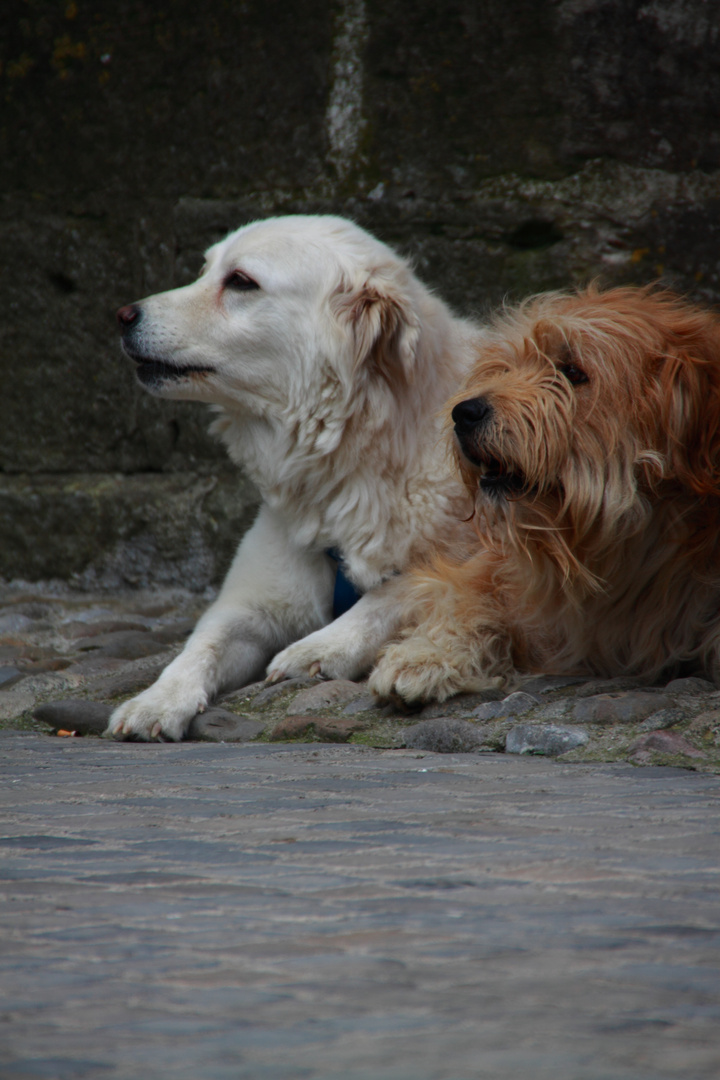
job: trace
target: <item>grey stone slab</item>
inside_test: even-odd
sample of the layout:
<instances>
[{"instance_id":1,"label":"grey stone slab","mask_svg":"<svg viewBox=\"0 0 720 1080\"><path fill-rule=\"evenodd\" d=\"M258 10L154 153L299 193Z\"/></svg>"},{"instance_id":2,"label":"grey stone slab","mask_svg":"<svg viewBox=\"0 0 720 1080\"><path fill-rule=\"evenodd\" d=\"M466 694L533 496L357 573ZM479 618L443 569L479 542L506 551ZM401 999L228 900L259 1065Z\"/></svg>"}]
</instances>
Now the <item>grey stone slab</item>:
<instances>
[{"instance_id":1,"label":"grey stone slab","mask_svg":"<svg viewBox=\"0 0 720 1080\"><path fill-rule=\"evenodd\" d=\"M569 1080L715 1080L720 1062L720 888L717 876L720 779L679 769L556 764L539 758L370 750L362 747L192 743L143 745L10 733L1 739L0 789L3 877L0 980L5 993L0 1075L137 1079L331 1078L335 1080L516 1080L520 1076Z\"/></svg>"},{"instance_id":2,"label":"grey stone slab","mask_svg":"<svg viewBox=\"0 0 720 1080\"><path fill-rule=\"evenodd\" d=\"M92 650L91 655L99 655L127 660L134 660L142 657L156 655L164 651L166 647L164 643L157 641L146 629L141 631L133 630L114 632L77 640L74 646L80 651L87 651Z\"/></svg>"},{"instance_id":3,"label":"grey stone slab","mask_svg":"<svg viewBox=\"0 0 720 1080\"><path fill-rule=\"evenodd\" d=\"M0 689L4 691L8 689L25 677L25 673L13 666L9 665L0 666Z\"/></svg>"},{"instance_id":4,"label":"grey stone slab","mask_svg":"<svg viewBox=\"0 0 720 1080\"><path fill-rule=\"evenodd\" d=\"M510 717L524 714L534 707L539 704L539 699L528 693L518 690L499 701L491 701L481 705L473 711L472 716L478 720L489 720L505 716Z\"/></svg>"},{"instance_id":5,"label":"grey stone slab","mask_svg":"<svg viewBox=\"0 0 720 1080\"><path fill-rule=\"evenodd\" d=\"M373 694L368 692L363 692L357 696L354 700L350 700L342 709L343 715L351 716L355 716L362 713L377 711L378 712L388 712L395 711L391 707L383 706Z\"/></svg>"},{"instance_id":6,"label":"grey stone slab","mask_svg":"<svg viewBox=\"0 0 720 1080\"><path fill-rule=\"evenodd\" d=\"M329 707L344 705L352 700L360 698L366 694L366 689L364 685L342 679L324 681L301 691L293 700L291 707L292 715L298 715L318 713Z\"/></svg>"},{"instance_id":7,"label":"grey stone slab","mask_svg":"<svg viewBox=\"0 0 720 1080\"><path fill-rule=\"evenodd\" d=\"M285 680L275 684L263 684L264 688L254 695L253 700L255 705L261 707L268 704L277 698L290 692L316 685L319 680L307 677L299 677L297 678ZM246 690L239 692L244 694Z\"/></svg>"},{"instance_id":8,"label":"grey stone slab","mask_svg":"<svg viewBox=\"0 0 720 1080\"><path fill-rule=\"evenodd\" d=\"M405 747L441 753L469 753L479 750L485 743L484 734L478 726L468 721L450 717L424 720L407 728L405 735Z\"/></svg>"},{"instance_id":9,"label":"grey stone slab","mask_svg":"<svg viewBox=\"0 0 720 1080\"><path fill-rule=\"evenodd\" d=\"M631 676L620 676L615 678L601 679L591 679L575 689L574 696L578 698L582 698L600 694L634 689L643 685L642 680Z\"/></svg>"},{"instance_id":10,"label":"grey stone slab","mask_svg":"<svg viewBox=\"0 0 720 1080\"><path fill-rule=\"evenodd\" d=\"M83 700L61 700L40 705L33 711L35 719L48 724L55 730L61 729L75 731L81 734L92 734L101 735L106 729L113 710L111 706L103 703Z\"/></svg>"},{"instance_id":11,"label":"grey stone slab","mask_svg":"<svg viewBox=\"0 0 720 1080\"><path fill-rule=\"evenodd\" d=\"M575 702L568 711L578 723L598 724L627 723L634 721L641 721L650 715L672 704L670 698L664 694L645 691L628 691L611 694L602 694L590 696Z\"/></svg>"},{"instance_id":12,"label":"grey stone slab","mask_svg":"<svg viewBox=\"0 0 720 1080\"><path fill-rule=\"evenodd\" d=\"M697 677L687 677L685 678L680 678L670 681L665 687L665 692L675 694L685 694L692 695L716 693L718 689L716 685L708 680Z\"/></svg>"},{"instance_id":13,"label":"grey stone slab","mask_svg":"<svg viewBox=\"0 0 720 1080\"><path fill-rule=\"evenodd\" d=\"M676 724L680 723L687 717L683 710L675 708L665 708L654 712L639 724L639 729L643 731L648 730L658 730L671 727Z\"/></svg>"},{"instance_id":14,"label":"grey stone slab","mask_svg":"<svg viewBox=\"0 0 720 1080\"><path fill-rule=\"evenodd\" d=\"M507 733L505 745L506 753L513 754L538 754L550 756L558 756L589 742L589 735L582 728L549 724L516 724Z\"/></svg>"},{"instance_id":15,"label":"grey stone slab","mask_svg":"<svg viewBox=\"0 0 720 1080\"><path fill-rule=\"evenodd\" d=\"M473 716L476 709L484 703L498 701L502 699L504 695L501 691L491 688L474 693L466 693L460 694L443 702L434 702L427 705L422 709L419 715L422 720L442 717L456 717L460 718Z\"/></svg>"},{"instance_id":16,"label":"grey stone slab","mask_svg":"<svg viewBox=\"0 0 720 1080\"><path fill-rule=\"evenodd\" d=\"M188 734L189 739L206 739L222 742L245 742L254 739L264 731L266 725L256 719L239 715L222 708L214 707L196 715L191 722Z\"/></svg>"},{"instance_id":17,"label":"grey stone slab","mask_svg":"<svg viewBox=\"0 0 720 1080\"><path fill-rule=\"evenodd\" d=\"M588 681L584 677L566 676L542 675L540 676L535 676L523 682L522 687L523 692L532 695L545 694L564 689L567 687L575 687Z\"/></svg>"}]
</instances>

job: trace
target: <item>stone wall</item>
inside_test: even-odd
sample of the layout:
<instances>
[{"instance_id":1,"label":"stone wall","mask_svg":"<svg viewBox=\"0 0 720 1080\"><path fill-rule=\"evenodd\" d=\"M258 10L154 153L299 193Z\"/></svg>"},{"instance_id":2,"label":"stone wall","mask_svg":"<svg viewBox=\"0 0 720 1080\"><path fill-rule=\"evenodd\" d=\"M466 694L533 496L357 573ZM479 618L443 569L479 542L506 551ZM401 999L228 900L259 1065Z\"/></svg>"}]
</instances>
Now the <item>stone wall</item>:
<instances>
[{"instance_id":1,"label":"stone wall","mask_svg":"<svg viewBox=\"0 0 720 1080\"><path fill-rule=\"evenodd\" d=\"M660 279L707 303L720 301L720 10L712 0L432 0L307 0L295 6L278 0L171 0L154 6L140 0L5 0L0 13L0 354L4 389L0 435L0 577L63 580L109 587L160 580L202 588L219 578L254 511L254 494L206 433L207 411L201 406L155 401L138 389L117 345L113 311L121 304L194 278L205 246L254 217L287 212L334 212L351 216L415 259L419 273L461 312L479 315L504 297L601 278L609 283Z\"/></svg>"}]
</instances>

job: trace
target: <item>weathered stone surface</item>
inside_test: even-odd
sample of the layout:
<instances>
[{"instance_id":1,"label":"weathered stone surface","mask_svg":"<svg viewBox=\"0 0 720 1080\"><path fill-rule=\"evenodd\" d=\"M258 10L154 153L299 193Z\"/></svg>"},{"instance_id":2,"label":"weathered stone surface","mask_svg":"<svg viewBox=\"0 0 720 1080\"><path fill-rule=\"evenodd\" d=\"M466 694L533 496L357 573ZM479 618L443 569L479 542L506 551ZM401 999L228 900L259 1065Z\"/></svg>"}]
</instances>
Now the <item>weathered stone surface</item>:
<instances>
[{"instance_id":1,"label":"weathered stone surface","mask_svg":"<svg viewBox=\"0 0 720 1080\"><path fill-rule=\"evenodd\" d=\"M641 736L670 729L696 747L700 755L692 759L692 767L720 771L720 692L710 683L693 693L670 694L658 689L619 691L610 695L582 695L586 686L597 687L597 680L557 687L534 698L522 691L503 697L498 690L489 695L503 700L483 701L485 694L462 696L438 707L439 716L408 715L391 705L378 707L364 684L303 678L268 686L264 680L222 696L219 706L225 710L219 727L210 724L210 711L204 714L208 737L230 742L231 737L314 742L352 741L375 747L402 747L409 727L419 722L427 748L504 750L510 728L527 727L536 739L547 729L580 727L573 713L578 708L593 711L599 701L612 701L609 714L605 704L600 711L606 722L587 722L586 730L590 740L572 750L573 761L636 760L629 748ZM19 614L44 608L42 619L34 618L13 636L13 645L0 645L11 653L4 665L24 673L21 681L0 693L0 719L8 725L34 726L33 709L48 702L68 701L71 714L76 702L101 702L106 711L151 684L180 647L168 648L159 655L131 661L103 655L101 648L79 652L76 626L115 621L123 625L161 617L167 627L192 625L203 607L202 599L178 590L149 593L127 591L99 597L56 587L0 586L0 613L14 610ZM686 759L657 749L641 750L653 755L650 763L671 764ZM563 753L565 744L550 746L546 743L533 749ZM482 711L498 705L499 715L481 720ZM157 629L129 632L151 641ZM58 724L72 731L77 726L62 716ZM298 705L304 698L314 712L301 713ZM68 664L63 670L40 670L46 665L53 667ZM200 737L193 724L190 739ZM508 715L513 707L528 710ZM521 732L510 735L510 747ZM87 643L103 640L89 637Z\"/></svg>"},{"instance_id":2,"label":"weathered stone surface","mask_svg":"<svg viewBox=\"0 0 720 1080\"><path fill-rule=\"evenodd\" d=\"M187 738L223 742L249 742L264 732L265 726L262 722L247 716L241 716L222 708L214 707L196 715L191 722Z\"/></svg>"},{"instance_id":3,"label":"weathered stone surface","mask_svg":"<svg viewBox=\"0 0 720 1080\"><path fill-rule=\"evenodd\" d=\"M269 736L272 741L281 741L287 739L292 739L311 734L321 741L336 742L347 742L350 737L357 732L363 731L367 723L360 717L349 718L343 717L323 717L315 714L303 715L290 714L274 726Z\"/></svg>"},{"instance_id":4,"label":"weathered stone surface","mask_svg":"<svg viewBox=\"0 0 720 1080\"><path fill-rule=\"evenodd\" d=\"M7 690L0 691L0 720L16 720L33 708L36 700L36 694L27 684L27 679Z\"/></svg>"},{"instance_id":5,"label":"weathered stone surface","mask_svg":"<svg viewBox=\"0 0 720 1080\"><path fill-rule=\"evenodd\" d=\"M98 697L113 698L134 694L151 685L169 662L173 654L163 654L124 663L116 673L92 680L91 685L93 694ZM113 660L109 658L104 662L112 664Z\"/></svg>"},{"instance_id":6,"label":"weathered stone surface","mask_svg":"<svg viewBox=\"0 0 720 1080\"><path fill-rule=\"evenodd\" d=\"M76 731L80 734L92 734L101 735L106 729L112 710L111 706L101 702L82 700L62 700L42 704L34 710L34 717L41 722L49 725L55 730L62 729Z\"/></svg>"},{"instance_id":7,"label":"weathered stone surface","mask_svg":"<svg viewBox=\"0 0 720 1080\"><path fill-rule=\"evenodd\" d=\"M123 630L76 641L75 646L80 652L90 652L92 656L99 655L130 660L148 656L156 655L167 648L164 644L156 640L146 631Z\"/></svg>"},{"instance_id":8,"label":"weathered stone surface","mask_svg":"<svg viewBox=\"0 0 720 1080\"><path fill-rule=\"evenodd\" d=\"M340 717L328 717L324 718L317 718L314 723L315 734L321 741L338 742L345 743L353 735L364 730L366 726L366 721L359 717L350 718Z\"/></svg>"},{"instance_id":9,"label":"weathered stone surface","mask_svg":"<svg viewBox=\"0 0 720 1080\"><path fill-rule=\"evenodd\" d=\"M172 644L182 641L190 635L196 623L195 619L182 619L165 625L157 626L152 628L151 633L153 640L167 645Z\"/></svg>"},{"instance_id":10,"label":"weathered stone surface","mask_svg":"<svg viewBox=\"0 0 720 1080\"><path fill-rule=\"evenodd\" d=\"M166 505L165 545L157 523L142 522L141 506L155 501L147 485L181 472L220 477L227 467L224 451L207 436L207 410L191 403L159 401L140 391L118 348L113 314L119 305L189 280L199 271L202 251L233 227L272 213L346 213L413 257L421 275L461 311L477 313L509 296L582 282L599 275L607 282L661 280L710 303L720 300L720 136L717 129L720 71L713 5L702 0L655 0L640 7L614 0L536 4L529 0L444 5L312 0L298 7L267 0L207 0L200 20L190 0L150 9L138 0L127 0L121 12L108 0L83 5L7 0L0 14L0 301L4 315L0 333L5 408L0 433L0 575L71 580L112 588L129 581L195 582L199 588L220 577L247 517L236 509L214 514L211 498L190 487L188 517ZM139 502L107 492L120 474L146 484Z\"/></svg>"},{"instance_id":11,"label":"weathered stone surface","mask_svg":"<svg viewBox=\"0 0 720 1080\"><path fill-rule=\"evenodd\" d=\"M451 717L423 720L407 728L405 734L405 745L409 748L445 754L475 752L482 748L486 742L482 729L471 722Z\"/></svg>"},{"instance_id":12,"label":"weathered stone surface","mask_svg":"<svg viewBox=\"0 0 720 1080\"><path fill-rule=\"evenodd\" d=\"M664 687L666 693L691 695L713 693L718 691L718 687L713 683L705 679L697 677L687 677L673 680Z\"/></svg>"},{"instance_id":13,"label":"weathered stone surface","mask_svg":"<svg viewBox=\"0 0 720 1080\"><path fill-rule=\"evenodd\" d=\"M638 692L590 696L576 702L569 711L574 719L579 723L602 724L625 723L639 721L671 704L670 699L663 694L656 693Z\"/></svg>"},{"instance_id":14,"label":"weathered stone surface","mask_svg":"<svg viewBox=\"0 0 720 1080\"><path fill-rule=\"evenodd\" d=\"M3 1006L0 1074L17 1080L482 1080L717 1080L720 1030L717 855L720 811L718 778L685 769L563 764L537 757L491 754L437 755L415 750L384 752L349 745L177 744L151 745L6 732L0 736L3 890L0 918Z\"/></svg>"},{"instance_id":15,"label":"weathered stone surface","mask_svg":"<svg viewBox=\"0 0 720 1080\"><path fill-rule=\"evenodd\" d=\"M133 630L144 631L149 628L146 622L127 620L114 620L100 620L87 622L78 620L69 620L61 626L63 634L68 640L76 642L78 648L82 648L81 641L86 638L92 638L116 632Z\"/></svg>"},{"instance_id":16,"label":"weathered stone surface","mask_svg":"<svg viewBox=\"0 0 720 1080\"><path fill-rule=\"evenodd\" d=\"M649 731L665 729L681 723L687 718L687 714L683 710L674 708L666 708L653 713L640 723L640 729Z\"/></svg>"},{"instance_id":17,"label":"weathered stone surface","mask_svg":"<svg viewBox=\"0 0 720 1080\"><path fill-rule=\"evenodd\" d=\"M24 677L24 672L20 671L17 667L11 666L2 666L0 669L0 687L5 691Z\"/></svg>"},{"instance_id":18,"label":"weathered stone surface","mask_svg":"<svg viewBox=\"0 0 720 1080\"><path fill-rule=\"evenodd\" d=\"M696 716L688 727L688 734L699 737L704 745L712 747L720 745L720 709L714 709L705 711Z\"/></svg>"},{"instance_id":19,"label":"weathered stone surface","mask_svg":"<svg viewBox=\"0 0 720 1080\"><path fill-rule=\"evenodd\" d=\"M535 676L523 681L522 691L530 695L544 695L583 684L586 680L581 677L569 676L542 675L540 676Z\"/></svg>"},{"instance_id":20,"label":"weathered stone surface","mask_svg":"<svg viewBox=\"0 0 720 1080\"><path fill-rule=\"evenodd\" d=\"M350 700L342 709L343 714L349 716L354 716L360 713L364 713L374 711L393 711L392 706L381 705L372 693L366 692Z\"/></svg>"},{"instance_id":21,"label":"weathered stone surface","mask_svg":"<svg viewBox=\"0 0 720 1080\"><path fill-rule=\"evenodd\" d=\"M575 697L580 698L615 692L622 692L627 690L634 689L642 685L642 681L631 676L622 676L617 678L607 679L593 679L577 687L574 693Z\"/></svg>"},{"instance_id":22,"label":"weathered stone surface","mask_svg":"<svg viewBox=\"0 0 720 1080\"><path fill-rule=\"evenodd\" d=\"M221 700L225 703L239 702L257 699L258 696L263 690L268 688L267 681L263 679L247 685L241 688L230 691L221 695Z\"/></svg>"},{"instance_id":23,"label":"weathered stone surface","mask_svg":"<svg viewBox=\"0 0 720 1080\"><path fill-rule=\"evenodd\" d=\"M366 692L363 685L346 680L332 680L323 682L302 691L292 701L292 714L310 714L322 711L330 707L343 704L362 695Z\"/></svg>"},{"instance_id":24,"label":"weathered stone surface","mask_svg":"<svg viewBox=\"0 0 720 1080\"><path fill-rule=\"evenodd\" d=\"M72 662L66 670L68 674L84 676L91 675L97 676L111 673L124 669L126 662L122 659L93 652L84 655L79 659Z\"/></svg>"},{"instance_id":25,"label":"weathered stone surface","mask_svg":"<svg viewBox=\"0 0 720 1080\"><path fill-rule=\"evenodd\" d=\"M703 759L703 753L678 732L662 731L655 731L641 736L631 744L629 751L630 759L638 763L648 763L652 758L653 753L664 755L677 755L693 759Z\"/></svg>"},{"instance_id":26,"label":"weathered stone surface","mask_svg":"<svg viewBox=\"0 0 720 1080\"><path fill-rule=\"evenodd\" d=\"M519 691L509 695L500 701L492 701L481 705L473 711L472 716L478 720L489 720L501 717L511 717L523 714L539 704L539 699L525 692Z\"/></svg>"},{"instance_id":27,"label":"weathered stone surface","mask_svg":"<svg viewBox=\"0 0 720 1080\"><path fill-rule=\"evenodd\" d=\"M419 716L423 719L432 719L438 717L473 717L477 708L488 702L502 700L504 695L500 690L490 688L474 693L464 693L439 703L430 703L420 711Z\"/></svg>"},{"instance_id":28,"label":"weathered stone surface","mask_svg":"<svg viewBox=\"0 0 720 1080\"><path fill-rule=\"evenodd\" d=\"M50 671L61 671L71 666L72 661L65 657L48 657L34 661L23 662L22 667L24 672L28 674L39 673Z\"/></svg>"},{"instance_id":29,"label":"weathered stone surface","mask_svg":"<svg viewBox=\"0 0 720 1080\"><path fill-rule=\"evenodd\" d=\"M0 578L20 574L29 579L67 579L85 589L179 585L200 590L223 577L241 536L254 519L257 505L255 490L235 472L206 476L184 473L131 476L111 475L18 476L0 475Z\"/></svg>"},{"instance_id":30,"label":"weathered stone surface","mask_svg":"<svg viewBox=\"0 0 720 1080\"><path fill-rule=\"evenodd\" d=\"M589 735L581 728L548 724L515 724L507 733L505 745L506 754L536 754L548 756L558 756L585 744L589 741Z\"/></svg>"},{"instance_id":31,"label":"weathered stone surface","mask_svg":"<svg viewBox=\"0 0 720 1080\"><path fill-rule=\"evenodd\" d=\"M24 614L20 613L7 613L0 616L0 634L5 635L26 632L32 628L33 620Z\"/></svg>"},{"instance_id":32,"label":"weathered stone surface","mask_svg":"<svg viewBox=\"0 0 720 1080\"><path fill-rule=\"evenodd\" d=\"M283 697L293 691L317 684L317 678L299 677L294 679L285 680L277 683L268 685L264 682L258 685L262 687L257 693L253 695L255 705L259 707L267 705L277 698ZM242 690L238 692L244 696L248 690Z\"/></svg>"},{"instance_id":33,"label":"weathered stone surface","mask_svg":"<svg viewBox=\"0 0 720 1080\"><path fill-rule=\"evenodd\" d=\"M272 729L269 734L270 741L282 741L297 738L306 735L313 729L316 717L312 716L290 715L279 721Z\"/></svg>"}]
</instances>

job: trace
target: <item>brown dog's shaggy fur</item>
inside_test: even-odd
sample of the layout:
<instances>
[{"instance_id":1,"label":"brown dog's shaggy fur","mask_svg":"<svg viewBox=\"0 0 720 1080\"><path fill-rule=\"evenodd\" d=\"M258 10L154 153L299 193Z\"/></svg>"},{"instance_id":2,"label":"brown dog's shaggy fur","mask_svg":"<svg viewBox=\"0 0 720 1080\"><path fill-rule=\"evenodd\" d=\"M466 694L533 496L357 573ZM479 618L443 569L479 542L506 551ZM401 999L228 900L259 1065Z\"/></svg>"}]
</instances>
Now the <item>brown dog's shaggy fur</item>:
<instances>
[{"instance_id":1,"label":"brown dog's shaggy fur","mask_svg":"<svg viewBox=\"0 0 720 1080\"><path fill-rule=\"evenodd\" d=\"M679 671L699 670L718 681L720 674L720 318L662 290L623 288L603 292L592 288L574 295L550 294L534 298L498 318L468 382L451 404L459 468L475 500L480 549L466 559L440 560L415 575L407 596L409 626L402 641L388 647L371 679L375 692L412 701L441 700L461 691L508 684L517 672L632 674L652 679Z\"/></svg>"}]
</instances>

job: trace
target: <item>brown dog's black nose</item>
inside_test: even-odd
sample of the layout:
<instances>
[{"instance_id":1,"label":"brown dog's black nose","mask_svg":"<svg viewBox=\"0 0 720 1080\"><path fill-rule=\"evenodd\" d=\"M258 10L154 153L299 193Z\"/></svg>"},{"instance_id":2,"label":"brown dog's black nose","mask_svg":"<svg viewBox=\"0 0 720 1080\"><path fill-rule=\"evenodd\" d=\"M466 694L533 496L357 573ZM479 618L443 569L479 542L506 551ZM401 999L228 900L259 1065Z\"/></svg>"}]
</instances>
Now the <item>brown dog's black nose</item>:
<instances>
[{"instance_id":1,"label":"brown dog's black nose","mask_svg":"<svg viewBox=\"0 0 720 1080\"><path fill-rule=\"evenodd\" d=\"M452 418L456 428L465 431L483 426L488 420L492 413L492 407L486 398L480 397L465 400L455 405L452 411Z\"/></svg>"},{"instance_id":2,"label":"brown dog's black nose","mask_svg":"<svg viewBox=\"0 0 720 1080\"><path fill-rule=\"evenodd\" d=\"M132 304L121 307L117 312L117 320L122 330L130 329L139 319L141 315L141 308L137 305Z\"/></svg>"}]
</instances>

